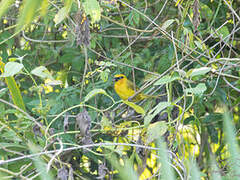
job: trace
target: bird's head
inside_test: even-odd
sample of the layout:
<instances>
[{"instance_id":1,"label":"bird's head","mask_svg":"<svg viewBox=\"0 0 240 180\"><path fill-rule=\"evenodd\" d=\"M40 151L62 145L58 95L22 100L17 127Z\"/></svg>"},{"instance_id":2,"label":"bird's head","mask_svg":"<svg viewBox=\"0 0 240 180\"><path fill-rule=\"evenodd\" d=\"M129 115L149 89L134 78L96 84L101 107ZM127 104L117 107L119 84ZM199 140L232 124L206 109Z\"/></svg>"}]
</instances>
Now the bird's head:
<instances>
[{"instance_id":1,"label":"bird's head","mask_svg":"<svg viewBox=\"0 0 240 180\"><path fill-rule=\"evenodd\" d=\"M122 74L118 74L114 76L114 82L117 82L122 79L126 79L126 76Z\"/></svg>"}]
</instances>

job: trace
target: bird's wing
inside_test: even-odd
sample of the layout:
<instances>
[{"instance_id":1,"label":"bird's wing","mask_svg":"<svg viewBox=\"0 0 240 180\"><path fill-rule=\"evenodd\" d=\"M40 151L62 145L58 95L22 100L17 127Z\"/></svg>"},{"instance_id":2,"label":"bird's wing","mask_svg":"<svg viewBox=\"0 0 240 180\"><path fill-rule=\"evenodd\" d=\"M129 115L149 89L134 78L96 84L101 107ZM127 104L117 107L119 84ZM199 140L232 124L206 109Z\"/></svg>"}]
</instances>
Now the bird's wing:
<instances>
[{"instance_id":1,"label":"bird's wing","mask_svg":"<svg viewBox=\"0 0 240 180\"><path fill-rule=\"evenodd\" d=\"M134 87L133 82L132 82L129 80L127 80L127 85L130 89L134 91ZM138 89L140 88L136 87L136 91L140 90Z\"/></svg>"}]
</instances>

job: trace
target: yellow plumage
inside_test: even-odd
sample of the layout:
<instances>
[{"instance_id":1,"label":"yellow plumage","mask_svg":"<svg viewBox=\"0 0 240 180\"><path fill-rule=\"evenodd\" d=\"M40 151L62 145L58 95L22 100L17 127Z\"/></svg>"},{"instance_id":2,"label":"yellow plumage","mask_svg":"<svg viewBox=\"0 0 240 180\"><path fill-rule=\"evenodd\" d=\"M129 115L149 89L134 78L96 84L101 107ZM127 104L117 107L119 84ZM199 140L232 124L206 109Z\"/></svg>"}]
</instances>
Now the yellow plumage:
<instances>
[{"instance_id":1,"label":"yellow plumage","mask_svg":"<svg viewBox=\"0 0 240 180\"><path fill-rule=\"evenodd\" d=\"M117 74L119 75L115 75L114 78L115 83L114 84L114 88L116 92L119 96L120 98L124 100L129 100L127 99L135 94L133 83L129 80L128 80L126 76L122 74ZM132 100L134 102L136 102L142 100L146 98L151 97L151 96L146 95L142 93L137 94ZM138 90L138 88L135 89Z\"/></svg>"}]
</instances>

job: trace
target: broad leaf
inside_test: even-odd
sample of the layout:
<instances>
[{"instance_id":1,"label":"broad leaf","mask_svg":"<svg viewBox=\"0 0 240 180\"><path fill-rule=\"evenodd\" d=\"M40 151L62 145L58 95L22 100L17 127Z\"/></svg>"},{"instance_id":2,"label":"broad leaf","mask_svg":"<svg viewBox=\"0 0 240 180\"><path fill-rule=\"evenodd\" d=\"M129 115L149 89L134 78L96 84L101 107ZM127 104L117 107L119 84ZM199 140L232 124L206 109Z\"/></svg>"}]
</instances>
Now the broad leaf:
<instances>
[{"instance_id":1,"label":"broad leaf","mask_svg":"<svg viewBox=\"0 0 240 180\"><path fill-rule=\"evenodd\" d=\"M43 66L40 66L36 68L31 71L31 74L35 75L41 78L46 79L46 78L53 79L53 78L50 73L47 69L47 68Z\"/></svg>"},{"instance_id":2,"label":"broad leaf","mask_svg":"<svg viewBox=\"0 0 240 180\"><path fill-rule=\"evenodd\" d=\"M5 65L4 69L4 73L0 76L5 77L9 77L14 75L21 71L22 68L24 67L23 64L15 62L9 62Z\"/></svg>"},{"instance_id":3,"label":"broad leaf","mask_svg":"<svg viewBox=\"0 0 240 180\"><path fill-rule=\"evenodd\" d=\"M147 125L148 125L155 116L163 110L172 105L171 104L170 102L161 102L156 106L148 113L144 119L144 124Z\"/></svg>"},{"instance_id":4,"label":"broad leaf","mask_svg":"<svg viewBox=\"0 0 240 180\"><path fill-rule=\"evenodd\" d=\"M207 89L206 85L203 83L198 84L195 88L190 88L184 89L184 92L193 94L200 95L204 93Z\"/></svg>"},{"instance_id":5,"label":"broad leaf","mask_svg":"<svg viewBox=\"0 0 240 180\"><path fill-rule=\"evenodd\" d=\"M166 124L166 122L162 121L160 121L149 125L148 129L147 130L147 138L146 143L148 144L159 138L164 134L165 134L168 128Z\"/></svg>"},{"instance_id":6,"label":"broad leaf","mask_svg":"<svg viewBox=\"0 0 240 180\"><path fill-rule=\"evenodd\" d=\"M101 16L101 11L100 6L97 0L88 0L83 3L83 7L85 11L85 12L88 16L89 14L91 18L91 22L94 23L100 20Z\"/></svg>"}]
</instances>

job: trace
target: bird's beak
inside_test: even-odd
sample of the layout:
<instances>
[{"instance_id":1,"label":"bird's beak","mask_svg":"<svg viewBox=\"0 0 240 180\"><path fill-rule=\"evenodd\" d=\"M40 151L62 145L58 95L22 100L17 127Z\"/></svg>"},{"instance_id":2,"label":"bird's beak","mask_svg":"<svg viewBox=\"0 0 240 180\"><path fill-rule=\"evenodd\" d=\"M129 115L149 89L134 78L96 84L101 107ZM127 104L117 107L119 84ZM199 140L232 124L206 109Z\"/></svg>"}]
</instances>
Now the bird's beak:
<instances>
[{"instance_id":1,"label":"bird's beak","mask_svg":"<svg viewBox=\"0 0 240 180\"><path fill-rule=\"evenodd\" d=\"M113 81L114 82L117 80L114 76Z\"/></svg>"}]
</instances>

